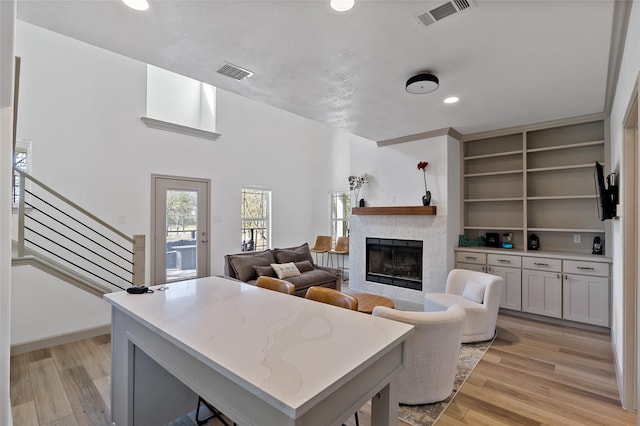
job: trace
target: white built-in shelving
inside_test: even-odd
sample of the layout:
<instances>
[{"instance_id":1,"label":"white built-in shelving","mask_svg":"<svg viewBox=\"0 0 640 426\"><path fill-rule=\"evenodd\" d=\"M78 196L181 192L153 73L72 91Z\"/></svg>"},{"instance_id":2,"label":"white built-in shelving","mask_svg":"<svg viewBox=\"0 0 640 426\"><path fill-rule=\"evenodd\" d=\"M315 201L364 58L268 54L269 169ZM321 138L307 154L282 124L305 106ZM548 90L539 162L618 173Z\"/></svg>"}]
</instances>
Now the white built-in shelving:
<instances>
[{"instance_id":1,"label":"white built-in shelving","mask_svg":"<svg viewBox=\"0 0 640 426\"><path fill-rule=\"evenodd\" d=\"M539 236L541 247L545 250L570 253L590 253L593 237L598 236L604 240L606 229L598 217L597 202L594 180L595 161L605 164L605 124L603 119L593 116L586 119L577 119L541 125L468 136L464 137L463 160L463 229L468 238L472 240L487 232L513 233L515 247L526 251L528 237L534 233ZM575 234L580 234L580 243L575 243Z\"/></svg>"}]
</instances>

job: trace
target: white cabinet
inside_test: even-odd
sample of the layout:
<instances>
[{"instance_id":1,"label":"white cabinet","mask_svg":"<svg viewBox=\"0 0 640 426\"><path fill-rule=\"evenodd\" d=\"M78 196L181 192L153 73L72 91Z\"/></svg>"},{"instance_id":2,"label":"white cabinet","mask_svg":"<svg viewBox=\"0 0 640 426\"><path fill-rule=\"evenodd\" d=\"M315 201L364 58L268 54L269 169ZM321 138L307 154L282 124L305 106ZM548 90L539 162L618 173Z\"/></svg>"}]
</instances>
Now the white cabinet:
<instances>
[{"instance_id":1,"label":"white cabinet","mask_svg":"<svg viewBox=\"0 0 640 426\"><path fill-rule=\"evenodd\" d=\"M517 268L502 267L496 266L488 266L488 273L501 277L504 281L505 285L503 288L500 305L501 308L516 310L518 311L522 309L522 278L521 269Z\"/></svg>"},{"instance_id":2,"label":"white cabinet","mask_svg":"<svg viewBox=\"0 0 640 426\"><path fill-rule=\"evenodd\" d=\"M515 250L503 250L487 248L461 248L455 250L456 268L485 272L502 277L505 283L502 293L500 308L525 312L605 327L610 327L610 289L609 280L611 260L602 256L586 255L573 255L558 253L539 252L535 253Z\"/></svg>"},{"instance_id":3,"label":"white cabinet","mask_svg":"<svg viewBox=\"0 0 640 426\"><path fill-rule=\"evenodd\" d=\"M456 268L460 269L471 270L479 272L486 272L486 262L487 256L485 253L467 252L456 252Z\"/></svg>"},{"instance_id":4,"label":"white cabinet","mask_svg":"<svg viewBox=\"0 0 640 426\"><path fill-rule=\"evenodd\" d=\"M609 295L609 265L602 263L564 261L563 290L563 318L575 321L609 327L609 306L610 302ZM578 274L570 272L579 272Z\"/></svg>"},{"instance_id":5,"label":"white cabinet","mask_svg":"<svg viewBox=\"0 0 640 426\"><path fill-rule=\"evenodd\" d=\"M487 272L503 278L505 285L503 288L500 305L501 308L516 310L521 310L522 306L522 289L521 256L490 254L487 257Z\"/></svg>"},{"instance_id":6,"label":"white cabinet","mask_svg":"<svg viewBox=\"0 0 640 426\"><path fill-rule=\"evenodd\" d=\"M522 270L522 311L558 318L562 318L562 281L560 273L534 270Z\"/></svg>"}]
</instances>

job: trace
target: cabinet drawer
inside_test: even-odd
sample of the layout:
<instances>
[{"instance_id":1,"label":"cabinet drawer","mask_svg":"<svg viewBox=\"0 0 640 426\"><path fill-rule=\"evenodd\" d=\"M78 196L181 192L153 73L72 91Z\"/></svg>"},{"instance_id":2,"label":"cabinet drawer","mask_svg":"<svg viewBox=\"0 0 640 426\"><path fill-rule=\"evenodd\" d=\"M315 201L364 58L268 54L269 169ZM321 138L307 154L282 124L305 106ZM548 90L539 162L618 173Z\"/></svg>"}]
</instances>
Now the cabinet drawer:
<instances>
[{"instance_id":1,"label":"cabinet drawer","mask_svg":"<svg viewBox=\"0 0 640 426\"><path fill-rule=\"evenodd\" d=\"M581 261L574 261L565 260L563 263L563 273L608 277L609 275L609 263L604 263Z\"/></svg>"},{"instance_id":2,"label":"cabinet drawer","mask_svg":"<svg viewBox=\"0 0 640 426\"><path fill-rule=\"evenodd\" d=\"M486 264L486 253L462 252L456 252L456 262L468 263L479 264Z\"/></svg>"},{"instance_id":3,"label":"cabinet drawer","mask_svg":"<svg viewBox=\"0 0 640 426\"><path fill-rule=\"evenodd\" d=\"M487 255L487 265L499 266L516 267L521 267L521 256L512 255L492 254Z\"/></svg>"},{"instance_id":4,"label":"cabinet drawer","mask_svg":"<svg viewBox=\"0 0 640 426\"><path fill-rule=\"evenodd\" d=\"M483 264L475 264L469 263L457 262L456 265L456 269L461 269L474 271L481 272L486 272L486 266Z\"/></svg>"},{"instance_id":5,"label":"cabinet drawer","mask_svg":"<svg viewBox=\"0 0 640 426\"><path fill-rule=\"evenodd\" d=\"M523 268L525 269L542 270L546 271L561 272L562 261L559 259L544 258L536 257L522 257Z\"/></svg>"}]
</instances>

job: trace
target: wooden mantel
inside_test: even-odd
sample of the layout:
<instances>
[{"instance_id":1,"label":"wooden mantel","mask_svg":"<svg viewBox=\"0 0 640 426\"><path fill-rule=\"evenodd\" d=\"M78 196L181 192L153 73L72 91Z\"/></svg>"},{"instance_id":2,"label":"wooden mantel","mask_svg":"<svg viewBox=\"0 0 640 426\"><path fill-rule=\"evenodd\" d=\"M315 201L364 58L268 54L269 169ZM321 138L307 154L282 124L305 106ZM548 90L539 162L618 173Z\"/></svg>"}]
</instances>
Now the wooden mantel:
<instances>
[{"instance_id":1,"label":"wooden mantel","mask_svg":"<svg viewBox=\"0 0 640 426\"><path fill-rule=\"evenodd\" d=\"M389 206L387 207L356 207L352 208L352 215L436 215L437 210L435 206Z\"/></svg>"}]
</instances>

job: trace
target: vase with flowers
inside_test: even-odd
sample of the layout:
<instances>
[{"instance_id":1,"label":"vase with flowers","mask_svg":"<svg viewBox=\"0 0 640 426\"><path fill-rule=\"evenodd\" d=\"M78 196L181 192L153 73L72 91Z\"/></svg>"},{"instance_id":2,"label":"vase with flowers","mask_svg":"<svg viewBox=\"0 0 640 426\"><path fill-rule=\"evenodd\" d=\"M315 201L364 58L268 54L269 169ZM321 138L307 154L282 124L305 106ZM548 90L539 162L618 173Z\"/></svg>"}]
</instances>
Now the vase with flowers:
<instances>
[{"instance_id":1,"label":"vase with flowers","mask_svg":"<svg viewBox=\"0 0 640 426\"><path fill-rule=\"evenodd\" d=\"M418 170L421 170L423 173L424 185L425 191L425 195L422 196L422 200L423 206L429 206L431 201L431 192L429 191L427 187L426 176L426 167L428 166L428 162L422 161L420 161L417 165Z\"/></svg>"},{"instance_id":2,"label":"vase with flowers","mask_svg":"<svg viewBox=\"0 0 640 426\"><path fill-rule=\"evenodd\" d=\"M359 193L363 185L367 183L366 176L364 175L360 176L354 175L350 175L348 178L350 189L351 192L352 190L355 194L355 205L362 207L364 203L364 200L358 200ZM352 207L354 204L352 202Z\"/></svg>"}]
</instances>

